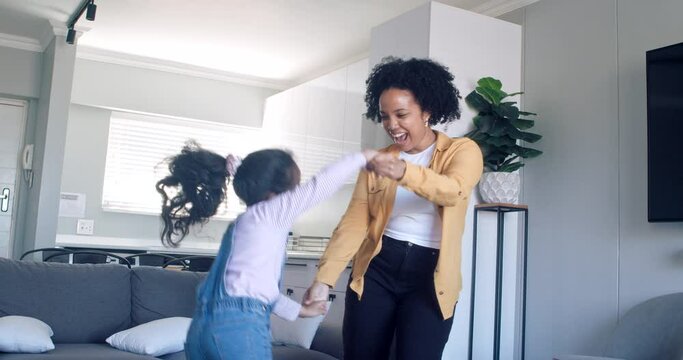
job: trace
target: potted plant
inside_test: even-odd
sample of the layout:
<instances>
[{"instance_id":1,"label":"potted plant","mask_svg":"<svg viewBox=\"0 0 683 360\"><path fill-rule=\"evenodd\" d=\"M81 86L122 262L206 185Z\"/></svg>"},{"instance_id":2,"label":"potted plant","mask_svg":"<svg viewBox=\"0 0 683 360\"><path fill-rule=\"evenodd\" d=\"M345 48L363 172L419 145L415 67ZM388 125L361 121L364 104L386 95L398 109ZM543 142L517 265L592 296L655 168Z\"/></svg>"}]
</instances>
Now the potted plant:
<instances>
[{"instance_id":1,"label":"potted plant","mask_svg":"<svg viewBox=\"0 0 683 360\"><path fill-rule=\"evenodd\" d=\"M530 129L534 124L534 120L521 118L520 116L535 116L535 113L520 111L515 101L504 101L509 98L523 93L520 92L509 94L502 90L502 84L499 80L489 77L484 77L478 81L476 89L466 96L465 101L477 114L473 120L475 129L465 135L478 143L483 152L485 169L479 184L480 193L484 202L491 203L517 203L520 185L518 170L525 165L520 159L532 158L541 155L541 151L519 145L519 140L528 143L535 143L543 136L522 130Z\"/></svg>"}]
</instances>

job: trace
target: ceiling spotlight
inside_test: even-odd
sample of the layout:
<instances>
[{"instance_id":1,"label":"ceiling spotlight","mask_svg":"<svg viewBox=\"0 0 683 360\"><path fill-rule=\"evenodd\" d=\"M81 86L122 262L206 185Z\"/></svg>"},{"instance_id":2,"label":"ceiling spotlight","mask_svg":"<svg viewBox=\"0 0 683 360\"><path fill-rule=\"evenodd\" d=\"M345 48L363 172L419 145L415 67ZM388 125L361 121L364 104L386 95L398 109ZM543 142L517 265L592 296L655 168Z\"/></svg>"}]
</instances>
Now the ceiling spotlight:
<instances>
[{"instance_id":1,"label":"ceiling spotlight","mask_svg":"<svg viewBox=\"0 0 683 360\"><path fill-rule=\"evenodd\" d=\"M97 7L94 3L94 0L91 0L88 4L87 6L86 19L90 21L94 21L95 19Z\"/></svg>"},{"instance_id":2,"label":"ceiling spotlight","mask_svg":"<svg viewBox=\"0 0 683 360\"><path fill-rule=\"evenodd\" d=\"M76 32L73 28L69 28L67 33L66 42L69 44L74 44L74 41L76 36Z\"/></svg>"},{"instance_id":3,"label":"ceiling spotlight","mask_svg":"<svg viewBox=\"0 0 683 360\"><path fill-rule=\"evenodd\" d=\"M66 25L68 29L67 37L66 42L73 45L76 38L76 32L74 29L78 21L83 14L86 13L86 19L90 21L94 21L96 15L97 7L94 2L96 0L81 0L81 4L77 10L72 15Z\"/></svg>"}]
</instances>

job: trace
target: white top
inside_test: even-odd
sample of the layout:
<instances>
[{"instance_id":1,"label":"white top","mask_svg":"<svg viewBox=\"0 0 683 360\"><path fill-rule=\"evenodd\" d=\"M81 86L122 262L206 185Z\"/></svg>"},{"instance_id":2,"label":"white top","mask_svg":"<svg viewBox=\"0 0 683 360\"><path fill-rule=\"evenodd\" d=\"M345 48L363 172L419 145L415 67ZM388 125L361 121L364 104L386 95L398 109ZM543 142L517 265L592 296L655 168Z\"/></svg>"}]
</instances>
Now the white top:
<instances>
[{"instance_id":1,"label":"white top","mask_svg":"<svg viewBox=\"0 0 683 360\"><path fill-rule=\"evenodd\" d=\"M397 188L393 209L387 225L383 234L398 240L407 241L418 245L436 249L440 248L441 231L442 223L438 211L437 205L421 197L401 186ZM400 151L399 158L416 165L428 167L432 158L436 143L421 152L416 154L411 154Z\"/></svg>"},{"instance_id":2,"label":"white top","mask_svg":"<svg viewBox=\"0 0 683 360\"><path fill-rule=\"evenodd\" d=\"M366 164L366 159L360 152L344 157L338 161L327 166L307 182L291 190L247 207L245 213L241 215L235 225L231 252L226 264L224 275L224 282L227 294L234 297L247 297L257 299L265 303L273 304L273 313L285 319L292 321L298 317L301 305L280 293L278 283L280 279L286 247L288 233L296 218L304 212L329 197L343 186L347 180Z\"/></svg>"}]
</instances>

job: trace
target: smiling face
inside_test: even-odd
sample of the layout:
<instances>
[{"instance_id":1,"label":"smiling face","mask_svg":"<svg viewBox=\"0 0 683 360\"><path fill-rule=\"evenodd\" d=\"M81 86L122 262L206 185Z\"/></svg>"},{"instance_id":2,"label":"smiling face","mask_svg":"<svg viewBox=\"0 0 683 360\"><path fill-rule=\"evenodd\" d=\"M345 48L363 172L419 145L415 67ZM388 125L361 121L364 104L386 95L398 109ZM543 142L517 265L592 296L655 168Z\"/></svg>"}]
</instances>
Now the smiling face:
<instances>
[{"instance_id":1,"label":"smiling face","mask_svg":"<svg viewBox=\"0 0 683 360\"><path fill-rule=\"evenodd\" d=\"M430 116L429 112L423 111L410 91L396 88L390 88L382 92L379 101L380 117L383 127L391 138L399 147L401 151L412 154L421 152L430 146L436 140L436 136L429 126L426 126Z\"/></svg>"}]
</instances>

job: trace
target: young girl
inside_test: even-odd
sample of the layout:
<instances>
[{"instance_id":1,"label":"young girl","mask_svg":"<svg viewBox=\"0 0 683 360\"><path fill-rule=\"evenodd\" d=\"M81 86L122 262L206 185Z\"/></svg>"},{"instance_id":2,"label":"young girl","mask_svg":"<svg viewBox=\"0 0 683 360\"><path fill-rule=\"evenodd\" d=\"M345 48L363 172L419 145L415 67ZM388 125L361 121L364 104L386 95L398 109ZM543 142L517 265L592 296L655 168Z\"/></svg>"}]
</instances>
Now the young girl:
<instances>
[{"instance_id":1,"label":"young girl","mask_svg":"<svg viewBox=\"0 0 683 360\"><path fill-rule=\"evenodd\" d=\"M227 181L231 179L236 194L247 205L247 209L227 229L217 256L205 281L198 290L197 307L186 341L186 355L188 359L271 359L270 313L291 321L299 317L309 317L325 314L326 301L319 301L303 306L280 293L278 285L285 255L288 232L298 216L337 191L351 175L363 167L377 153L373 149L347 156L327 167L305 184L299 185L301 172L289 153L273 149L257 151L248 155L240 164L238 159L230 155L226 158L191 143L185 146L180 154L172 158L169 165L170 175L157 183L157 190L163 196L162 215L163 222L162 243L177 247L192 225L205 222L214 215L226 196ZM177 192L170 197L167 188L175 188Z\"/></svg>"}]
</instances>

